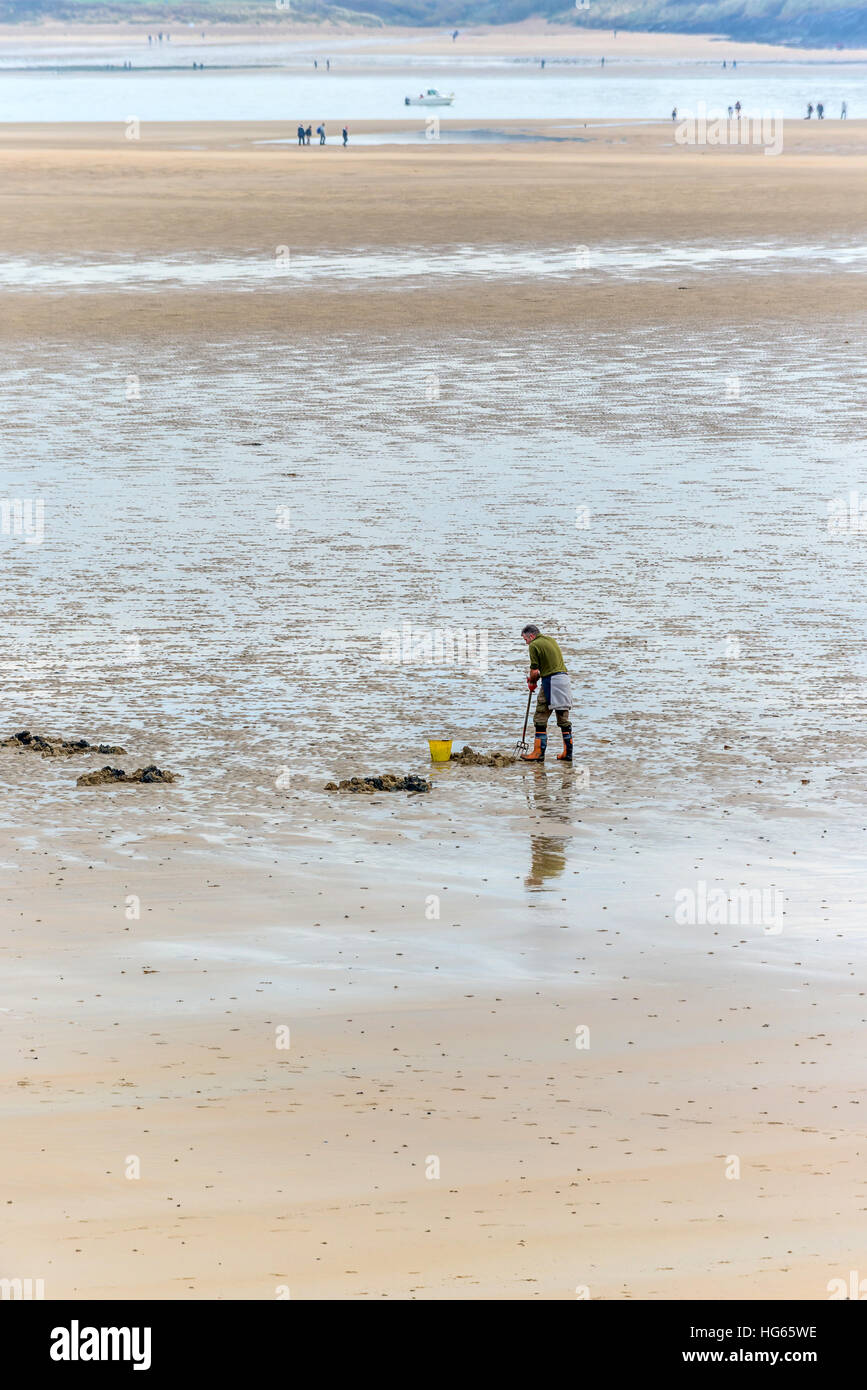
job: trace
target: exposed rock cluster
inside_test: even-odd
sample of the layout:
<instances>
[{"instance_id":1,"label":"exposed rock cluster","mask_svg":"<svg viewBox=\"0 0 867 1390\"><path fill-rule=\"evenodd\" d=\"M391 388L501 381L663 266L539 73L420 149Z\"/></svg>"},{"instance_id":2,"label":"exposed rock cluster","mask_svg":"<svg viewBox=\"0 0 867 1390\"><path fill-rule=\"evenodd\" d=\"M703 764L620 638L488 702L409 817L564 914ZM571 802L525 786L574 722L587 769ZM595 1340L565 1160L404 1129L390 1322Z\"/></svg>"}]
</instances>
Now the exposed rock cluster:
<instances>
[{"instance_id":1,"label":"exposed rock cluster","mask_svg":"<svg viewBox=\"0 0 867 1390\"><path fill-rule=\"evenodd\" d=\"M82 754L123 755L126 751L123 747L107 744L92 745L86 739L72 740L49 738L24 730L1 741L0 747L38 752L43 757L73 756Z\"/></svg>"},{"instance_id":2,"label":"exposed rock cluster","mask_svg":"<svg viewBox=\"0 0 867 1390\"><path fill-rule=\"evenodd\" d=\"M427 792L431 790L431 784L422 777L415 775L400 777L393 774L382 774L384 775L361 778L356 777L342 780L338 783L330 782L325 786L325 791L335 791L361 793L373 793L379 791L395 792L399 791L420 792Z\"/></svg>"},{"instance_id":3,"label":"exposed rock cluster","mask_svg":"<svg viewBox=\"0 0 867 1390\"><path fill-rule=\"evenodd\" d=\"M23 730L0 741L0 748L35 752L46 758L67 757L78 755L125 755L127 750L121 746L108 744L93 745L85 739L71 740L46 737ZM119 768L107 765L98 770L83 774L77 778L77 786L93 786L117 783L173 783L178 779L172 772L159 769L155 763L128 773Z\"/></svg>"},{"instance_id":4,"label":"exposed rock cluster","mask_svg":"<svg viewBox=\"0 0 867 1390\"><path fill-rule=\"evenodd\" d=\"M79 776L76 785L81 786L91 786L121 783L172 783L176 781L176 775L169 771L164 771L153 765L137 769L129 774L119 768L108 766Z\"/></svg>"},{"instance_id":5,"label":"exposed rock cluster","mask_svg":"<svg viewBox=\"0 0 867 1390\"><path fill-rule=\"evenodd\" d=\"M460 753L452 753L450 760L466 766L478 766L501 767L513 764L517 759L512 755L501 753L494 753L484 754L473 750L469 745L465 745Z\"/></svg>"}]
</instances>

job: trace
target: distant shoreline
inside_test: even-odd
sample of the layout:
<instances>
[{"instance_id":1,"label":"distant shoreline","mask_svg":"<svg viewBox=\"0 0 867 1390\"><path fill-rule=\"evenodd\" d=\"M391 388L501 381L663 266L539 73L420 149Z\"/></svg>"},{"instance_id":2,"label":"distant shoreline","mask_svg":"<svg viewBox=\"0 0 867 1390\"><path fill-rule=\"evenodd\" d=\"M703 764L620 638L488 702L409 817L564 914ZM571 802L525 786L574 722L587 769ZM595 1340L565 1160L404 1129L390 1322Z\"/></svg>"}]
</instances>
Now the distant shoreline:
<instances>
[{"instance_id":1,"label":"distant shoreline","mask_svg":"<svg viewBox=\"0 0 867 1390\"><path fill-rule=\"evenodd\" d=\"M635 6L632 13L600 14L600 3L573 11L570 7L551 17L535 14L501 25L448 16L422 25L411 12L402 14L394 0L387 16L363 8L356 12L323 4L321 12L301 14L291 6L291 1L237 0L223 7L213 4L213 17L203 15L201 6L154 4L145 18L137 18L135 4L115 3L107 18L105 5L79 0L74 20L59 13L10 15L3 20L0 30L40 33L103 32L140 34L161 29L177 34L190 31L210 36L250 34L266 38L304 33L324 35L349 32L399 34L413 29L430 34L490 30L550 31L591 36L618 33L619 37L650 35L664 39L687 38L737 44L758 44L795 50L860 51L867 43L863 20L855 19L847 32L828 20L829 33L825 33L821 15L816 16L816 33L810 33L810 10L783 21L780 4L765 0L764 13L735 14L720 0L700 7L704 16L700 26L681 28L689 16L673 9L672 0L661 0L650 15L645 7ZM643 29L633 21L642 18L653 23L653 29Z\"/></svg>"},{"instance_id":2,"label":"distant shoreline","mask_svg":"<svg viewBox=\"0 0 867 1390\"><path fill-rule=\"evenodd\" d=\"M290 61L280 62L203 62L194 67L193 61L169 64L138 64L134 62L125 68L121 62L82 64L59 62L0 66L0 75L76 74L98 74L139 75L188 73L198 71L214 74L255 72L270 73L282 72L296 74L309 68L309 62ZM413 74L417 69L405 68L397 64L387 69L370 66L361 67L345 63L328 74L333 78L364 75L373 77L385 71L390 75ZM567 66L589 66L578 59L546 59L546 66L551 68ZM867 62L867 55L834 64L840 67L863 67ZM800 65L806 68L824 66L825 59L805 59ZM743 68L748 69L761 65L757 60L743 62ZM764 64L771 66L784 60L765 59ZM631 65L622 61L618 66L622 69ZM797 60L790 60L795 67ZM535 60L527 59L528 64Z\"/></svg>"},{"instance_id":3,"label":"distant shoreline","mask_svg":"<svg viewBox=\"0 0 867 1390\"><path fill-rule=\"evenodd\" d=\"M605 56L608 61L635 58L750 62L766 61L854 63L867 60L867 43L860 48L733 40L714 34L618 30L614 40L612 28L569 27L538 19L503 25L472 25L458 29L458 41L453 43L451 27L414 27L385 24L340 23L333 20L297 23L289 19L265 23L242 22L227 24L201 21L193 25L166 19L170 41L158 47L163 54L174 47L206 51L213 46L266 45L277 43L324 56L374 51L380 43L392 54L453 53L457 56L520 55L555 63L571 56ZM155 36L162 21L150 20L106 22L98 18L91 21L25 20L0 24L0 52L4 47L85 45L97 47L124 43L147 46L148 33Z\"/></svg>"}]
</instances>

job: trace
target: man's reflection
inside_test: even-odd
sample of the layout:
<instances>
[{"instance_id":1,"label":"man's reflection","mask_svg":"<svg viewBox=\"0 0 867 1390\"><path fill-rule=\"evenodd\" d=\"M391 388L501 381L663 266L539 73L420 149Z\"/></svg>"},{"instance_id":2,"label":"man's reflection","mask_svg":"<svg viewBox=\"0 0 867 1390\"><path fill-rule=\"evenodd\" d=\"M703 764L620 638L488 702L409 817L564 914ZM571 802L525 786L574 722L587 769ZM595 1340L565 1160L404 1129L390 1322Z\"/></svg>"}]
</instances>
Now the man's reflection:
<instances>
[{"instance_id":1,"label":"man's reflection","mask_svg":"<svg viewBox=\"0 0 867 1390\"><path fill-rule=\"evenodd\" d=\"M535 889L542 888L547 880L559 877L566 868L568 842L571 838L572 799L574 786L573 770L548 773L544 767L537 767L532 778L527 778L526 792L530 822L538 829L531 829L530 838L531 866L524 880L526 888Z\"/></svg>"}]
</instances>

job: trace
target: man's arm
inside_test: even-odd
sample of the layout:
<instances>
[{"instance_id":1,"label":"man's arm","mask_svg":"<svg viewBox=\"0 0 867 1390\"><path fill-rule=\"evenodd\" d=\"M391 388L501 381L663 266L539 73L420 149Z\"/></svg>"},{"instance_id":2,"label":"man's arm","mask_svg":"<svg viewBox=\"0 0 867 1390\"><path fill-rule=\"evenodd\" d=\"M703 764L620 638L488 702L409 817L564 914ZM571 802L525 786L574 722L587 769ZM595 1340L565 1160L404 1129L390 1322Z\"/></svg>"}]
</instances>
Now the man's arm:
<instances>
[{"instance_id":1,"label":"man's arm","mask_svg":"<svg viewBox=\"0 0 867 1390\"><path fill-rule=\"evenodd\" d=\"M528 652L531 667L527 679L528 689L534 692L540 676L540 672L538 668L539 660L539 653L535 641L529 645Z\"/></svg>"}]
</instances>

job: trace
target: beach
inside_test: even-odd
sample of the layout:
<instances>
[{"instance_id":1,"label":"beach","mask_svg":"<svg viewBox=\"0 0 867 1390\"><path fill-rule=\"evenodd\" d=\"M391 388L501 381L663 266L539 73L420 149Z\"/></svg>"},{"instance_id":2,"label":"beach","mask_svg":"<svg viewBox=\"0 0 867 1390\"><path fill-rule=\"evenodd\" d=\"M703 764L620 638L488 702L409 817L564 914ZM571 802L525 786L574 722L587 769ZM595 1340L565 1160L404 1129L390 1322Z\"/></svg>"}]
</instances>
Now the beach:
<instances>
[{"instance_id":1,"label":"beach","mask_svg":"<svg viewBox=\"0 0 867 1390\"><path fill-rule=\"evenodd\" d=\"M7 189L0 226L8 254L66 258L72 248L83 258L243 256L260 263L269 289L291 286L292 266L282 280L274 271L281 245L299 266L313 252L353 254L368 246L384 252L445 247L650 245L661 253L676 243L723 249L733 242L805 244L856 238L863 214L864 125L852 122L786 123L786 154L775 160L751 145L694 150L675 145L671 124L639 128L579 125L572 143L450 146L432 141L418 150L397 145L301 151L290 143L275 150L268 142L288 135L285 126L146 128L138 141L126 141L121 128L33 126L0 130L0 149ZM729 282L705 275L684 294L676 279L618 286L575 275L567 282L510 285L506 295L496 275L474 284L425 282L412 315L439 327L574 322L577 316L598 323L750 322L754 313L808 321L817 311L847 314L861 283L843 264L832 278L814 275L807 249L800 263L768 277L752 273L749 296L734 294ZM63 300L64 333L116 337L140 334L149 340L232 332L240 317L249 329L279 334L284 305L275 293L230 295L201 284L193 301L180 283L170 299L126 295L121 284L109 294L70 295ZM292 300L293 325L314 334L341 328L398 330L407 323L406 306L389 290L370 282ZM35 335L56 320L57 297L7 284L1 332L21 334L25 320ZM244 181L245 199L235 197L239 179ZM519 129L547 133L524 121Z\"/></svg>"},{"instance_id":2,"label":"beach","mask_svg":"<svg viewBox=\"0 0 867 1390\"><path fill-rule=\"evenodd\" d=\"M7 1202L3 1276L44 1278L47 1299L818 1299L859 1264L864 1136L859 1066L864 939L858 894L867 743L856 712L864 707L861 397L864 375L866 122L786 120L778 157L757 145L682 146L670 121L442 117L437 138L413 143L424 113L350 122L350 143L298 148L294 121L144 121L133 139L118 122L0 123L4 496L44 503L44 534L5 528L4 737L21 729L124 746L125 755L53 757L2 747L2 1069L15 1138L0 1160ZM431 765L428 739L511 752L526 702L523 623L537 620L561 640L575 690L575 765L559 765L554 724L545 767ZM172 785L77 787L76 777L107 762L175 771ZM390 772L431 778L425 794L325 792L326 782ZM624 34L636 56L704 58L712 41ZM478 36L477 53L534 53L539 29ZM456 666L427 635L472 634L469 659ZM598 35L544 33L547 47L585 53ZM395 36L394 44L441 50L443 36Z\"/></svg>"}]
</instances>

